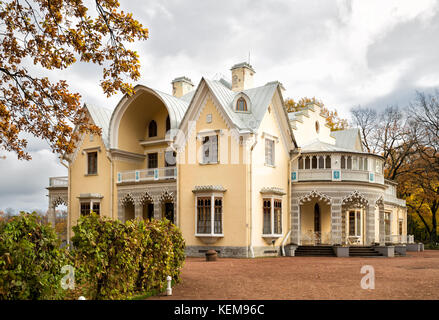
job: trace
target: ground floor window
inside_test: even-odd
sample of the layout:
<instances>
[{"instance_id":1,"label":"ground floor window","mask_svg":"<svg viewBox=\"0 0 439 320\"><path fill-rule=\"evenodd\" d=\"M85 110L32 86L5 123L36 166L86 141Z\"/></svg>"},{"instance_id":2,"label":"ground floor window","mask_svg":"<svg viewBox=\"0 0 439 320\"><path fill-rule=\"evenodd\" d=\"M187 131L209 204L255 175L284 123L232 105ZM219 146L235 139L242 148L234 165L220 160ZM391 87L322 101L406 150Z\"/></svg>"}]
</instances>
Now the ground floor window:
<instances>
[{"instance_id":1,"label":"ground floor window","mask_svg":"<svg viewBox=\"0 0 439 320\"><path fill-rule=\"evenodd\" d=\"M391 216L390 212L385 212L385 221L384 219L385 227L385 235L390 235L391 233L390 226L391 228L391 220L390 216Z\"/></svg>"},{"instance_id":2,"label":"ground floor window","mask_svg":"<svg viewBox=\"0 0 439 320\"><path fill-rule=\"evenodd\" d=\"M272 234L282 234L282 199L264 198L263 201L263 235Z\"/></svg>"},{"instance_id":3,"label":"ground floor window","mask_svg":"<svg viewBox=\"0 0 439 320\"><path fill-rule=\"evenodd\" d=\"M92 212L90 211L92 211L98 215L100 214L100 202L95 200L96 201L91 200L91 201L86 200L88 201L81 201L80 204L80 212L81 216L88 215Z\"/></svg>"},{"instance_id":4,"label":"ground floor window","mask_svg":"<svg viewBox=\"0 0 439 320\"><path fill-rule=\"evenodd\" d=\"M223 219L222 215L223 211L223 201L222 197L215 196L197 196L197 224L196 228L197 230L197 234L223 234Z\"/></svg>"},{"instance_id":5,"label":"ground floor window","mask_svg":"<svg viewBox=\"0 0 439 320\"><path fill-rule=\"evenodd\" d=\"M401 219L400 218L398 227L399 235L401 235L403 234L403 220Z\"/></svg>"},{"instance_id":6,"label":"ground floor window","mask_svg":"<svg viewBox=\"0 0 439 320\"><path fill-rule=\"evenodd\" d=\"M349 211L349 236L361 236L361 226L362 228L361 219L361 211L359 210L355 210L353 211Z\"/></svg>"}]
</instances>

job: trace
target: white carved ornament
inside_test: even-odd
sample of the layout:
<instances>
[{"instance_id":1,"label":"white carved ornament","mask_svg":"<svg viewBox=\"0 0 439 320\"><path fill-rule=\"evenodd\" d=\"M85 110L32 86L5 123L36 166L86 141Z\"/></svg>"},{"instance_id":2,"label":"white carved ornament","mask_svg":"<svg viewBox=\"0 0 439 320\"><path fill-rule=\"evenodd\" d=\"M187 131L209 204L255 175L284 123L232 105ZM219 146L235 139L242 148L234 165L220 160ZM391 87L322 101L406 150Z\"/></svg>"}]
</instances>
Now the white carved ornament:
<instances>
[{"instance_id":1,"label":"white carved ornament","mask_svg":"<svg viewBox=\"0 0 439 320\"><path fill-rule=\"evenodd\" d=\"M299 204L302 205L307 202L311 201L313 199L317 199L320 201L322 201L329 205L331 204L331 198L326 195L315 190L313 190L308 194L299 198Z\"/></svg>"}]
</instances>

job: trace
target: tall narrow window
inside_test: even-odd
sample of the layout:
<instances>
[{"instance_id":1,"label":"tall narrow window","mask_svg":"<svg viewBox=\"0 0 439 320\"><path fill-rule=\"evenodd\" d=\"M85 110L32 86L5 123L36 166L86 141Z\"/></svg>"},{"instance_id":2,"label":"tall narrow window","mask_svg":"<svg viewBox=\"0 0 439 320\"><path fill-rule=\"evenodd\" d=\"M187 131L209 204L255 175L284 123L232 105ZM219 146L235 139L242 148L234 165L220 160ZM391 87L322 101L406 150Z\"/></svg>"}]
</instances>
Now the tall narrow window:
<instances>
[{"instance_id":1,"label":"tall narrow window","mask_svg":"<svg viewBox=\"0 0 439 320\"><path fill-rule=\"evenodd\" d=\"M356 235L355 230L355 211L350 211L349 214L349 236L354 236Z\"/></svg>"},{"instance_id":2,"label":"tall narrow window","mask_svg":"<svg viewBox=\"0 0 439 320\"><path fill-rule=\"evenodd\" d=\"M303 157L299 157L298 162L298 167L299 169L303 169L304 168L303 161Z\"/></svg>"},{"instance_id":3,"label":"tall narrow window","mask_svg":"<svg viewBox=\"0 0 439 320\"><path fill-rule=\"evenodd\" d=\"M342 155L341 158L341 169L345 169L346 167L346 161L345 156Z\"/></svg>"},{"instance_id":4,"label":"tall narrow window","mask_svg":"<svg viewBox=\"0 0 439 320\"><path fill-rule=\"evenodd\" d=\"M100 213L100 203L98 202L93 202L93 212L97 214L98 216Z\"/></svg>"},{"instance_id":5,"label":"tall narrow window","mask_svg":"<svg viewBox=\"0 0 439 320\"><path fill-rule=\"evenodd\" d=\"M88 165L87 174L91 175L92 174L97 174L97 152L90 152L88 153L87 154L87 161Z\"/></svg>"},{"instance_id":6,"label":"tall narrow window","mask_svg":"<svg viewBox=\"0 0 439 320\"><path fill-rule=\"evenodd\" d=\"M385 235L390 235L391 233L391 223L390 214L389 212L385 212Z\"/></svg>"},{"instance_id":7,"label":"tall narrow window","mask_svg":"<svg viewBox=\"0 0 439 320\"><path fill-rule=\"evenodd\" d=\"M153 120L151 120L149 124L148 131L148 136L151 137L156 137L157 135L157 123Z\"/></svg>"},{"instance_id":8,"label":"tall narrow window","mask_svg":"<svg viewBox=\"0 0 439 320\"><path fill-rule=\"evenodd\" d=\"M347 169L352 169L352 158L353 157L349 156L347 158Z\"/></svg>"},{"instance_id":9,"label":"tall narrow window","mask_svg":"<svg viewBox=\"0 0 439 320\"><path fill-rule=\"evenodd\" d=\"M275 147L274 140L269 139L265 139L265 164L274 166L275 164Z\"/></svg>"},{"instance_id":10,"label":"tall narrow window","mask_svg":"<svg viewBox=\"0 0 439 320\"><path fill-rule=\"evenodd\" d=\"M398 234L401 235L403 234L403 220L400 219L399 221L398 228Z\"/></svg>"},{"instance_id":11,"label":"tall narrow window","mask_svg":"<svg viewBox=\"0 0 439 320\"><path fill-rule=\"evenodd\" d=\"M222 234L222 198L215 198L214 217L214 233L217 234Z\"/></svg>"},{"instance_id":12,"label":"tall narrow window","mask_svg":"<svg viewBox=\"0 0 439 320\"><path fill-rule=\"evenodd\" d=\"M209 197L199 197L197 200L197 233L200 234L210 234L211 232L211 198Z\"/></svg>"},{"instance_id":13,"label":"tall narrow window","mask_svg":"<svg viewBox=\"0 0 439 320\"><path fill-rule=\"evenodd\" d=\"M305 159L305 169L310 169L310 158L307 156Z\"/></svg>"},{"instance_id":14,"label":"tall narrow window","mask_svg":"<svg viewBox=\"0 0 439 320\"><path fill-rule=\"evenodd\" d=\"M323 169L325 167L324 164L324 158L325 157L321 156L319 158L319 169Z\"/></svg>"},{"instance_id":15,"label":"tall narrow window","mask_svg":"<svg viewBox=\"0 0 439 320\"><path fill-rule=\"evenodd\" d=\"M282 204L281 200L274 200L274 234L282 234Z\"/></svg>"},{"instance_id":16,"label":"tall narrow window","mask_svg":"<svg viewBox=\"0 0 439 320\"><path fill-rule=\"evenodd\" d=\"M237 100L236 109L236 111L247 111L247 104L244 98L243 99L242 97Z\"/></svg>"},{"instance_id":17,"label":"tall narrow window","mask_svg":"<svg viewBox=\"0 0 439 320\"><path fill-rule=\"evenodd\" d=\"M363 159L361 156L359 159L359 168L357 169L362 170L363 170Z\"/></svg>"},{"instance_id":18,"label":"tall narrow window","mask_svg":"<svg viewBox=\"0 0 439 320\"><path fill-rule=\"evenodd\" d=\"M203 137L203 143L202 141L203 146L202 150L203 162L204 164L211 163L217 163L218 161L218 137L217 135L213 135L211 136L207 136Z\"/></svg>"},{"instance_id":19,"label":"tall narrow window","mask_svg":"<svg viewBox=\"0 0 439 320\"><path fill-rule=\"evenodd\" d=\"M263 234L271 234L271 199L264 199L263 202Z\"/></svg>"},{"instance_id":20,"label":"tall narrow window","mask_svg":"<svg viewBox=\"0 0 439 320\"><path fill-rule=\"evenodd\" d=\"M166 132L168 132L171 128L170 122L170 118L171 117L167 116L166 121Z\"/></svg>"},{"instance_id":21,"label":"tall narrow window","mask_svg":"<svg viewBox=\"0 0 439 320\"><path fill-rule=\"evenodd\" d=\"M369 159L365 158L363 164L363 169L364 171L368 171L368 160Z\"/></svg>"},{"instance_id":22,"label":"tall narrow window","mask_svg":"<svg viewBox=\"0 0 439 320\"><path fill-rule=\"evenodd\" d=\"M149 170L148 171L148 175L153 175L154 173L154 169L158 167L158 154L156 153L149 153L148 156L148 169L151 169Z\"/></svg>"},{"instance_id":23,"label":"tall narrow window","mask_svg":"<svg viewBox=\"0 0 439 320\"><path fill-rule=\"evenodd\" d=\"M312 169L316 169L317 167L317 158L318 157L314 156L312 158Z\"/></svg>"},{"instance_id":24,"label":"tall narrow window","mask_svg":"<svg viewBox=\"0 0 439 320\"><path fill-rule=\"evenodd\" d=\"M326 162L325 160L326 164L326 169L330 169L331 167L331 158L328 154L328 156L326 156Z\"/></svg>"}]
</instances>

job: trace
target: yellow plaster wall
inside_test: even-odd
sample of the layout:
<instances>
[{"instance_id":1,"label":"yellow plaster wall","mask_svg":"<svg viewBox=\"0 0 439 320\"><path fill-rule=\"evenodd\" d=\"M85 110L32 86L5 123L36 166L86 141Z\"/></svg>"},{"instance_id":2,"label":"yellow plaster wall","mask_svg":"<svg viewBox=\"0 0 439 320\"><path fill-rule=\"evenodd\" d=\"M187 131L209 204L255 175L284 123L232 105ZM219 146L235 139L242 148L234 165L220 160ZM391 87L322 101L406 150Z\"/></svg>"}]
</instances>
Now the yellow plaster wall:
<instances>
[{"instance_id":1,"label":"yellow plaster wall","mask_svg":"<svg viewBox=\"0 0 439 320\"><path fill-rule=\"evenodd\" d=\"M106 152L105 146L100 136L94 136L93 141L90 141L90 134L85 134L84 139L78 150L75 160L70 164L69 181L70 190L69 209L70 225L72 226L76 224L76 222L80 215L80 202L78 198L80 194L89 193L98 193L104 196L103 197L100 202L100 206L101 216L111 217L110 206L112 196L110 192L111 184L111 165ZM99 147L101 151L98 151L98 156L97 175L86 175L87 169L87 153L83 154L83 149Z\"/></svg>"},{"instance_id":2,"label":"yellow plaster wall","mask_svg":"<svg viewBox=\"0 0 439 320\"><path fill-rule=\"evenodd\" d=\"M178 182L180 195L178 204L179 208L179 217L181 230L188 246L199 245L206 245L195 236L195 196L192 190L197 185L220 185L228 190L224 193L223 204L223 230L224 238L217 241L214 245L223 246L247 246L246 220L246 165L241 163L235 164L231 164L231 141L234 137L227 137L228 145L228 163L210 164L205 165L199 164L197 158L195 165L188 162L193 155L188 145L192 144L196 146L196 150L200 150L202 142L196 139L196 133L205 130L217 130L219 129L228 130L227 125L217 110L211 98L209 96L199 117L195 128L189 137L184 149L184 153L178 155L184 158L184 163L179 162L178 166L179 174ZM218 157L220 161L224 155L221 154L225 141L219 136L218 147ZM206 123L206 115L212 114L212 123ZM242 160L242 147L238 146L240 157Z\"/></svg>"},{"instance_id":3,"label":"yellow plaster wall","mask_svg":"<svg viewBox=\"0 0 439 320\"><path fill-rule=\"evenodd\" d=\"M258 141L253 151L252 162L252 208L253 220L252 224L253 228L252 232L253 246L268 246L262 237L263 225L263 201L264 195L259 192L263 187L275 187L283 189L286 195L275 197L282 199L282 232L284 236L290 228L289 205L289 194L288 196L289 176L288 170L289 164L289 154L284 144L280 129L279 123L276 117L276 112L273 100L269 108L272 111L267 111L260 124L258 137ZM261 137L263 133L277 137L278 141L275 145L275 167L265 165L265 138ZM276 240L275 245L280 245L283 237Z\"/></svg>"}]
</instances>

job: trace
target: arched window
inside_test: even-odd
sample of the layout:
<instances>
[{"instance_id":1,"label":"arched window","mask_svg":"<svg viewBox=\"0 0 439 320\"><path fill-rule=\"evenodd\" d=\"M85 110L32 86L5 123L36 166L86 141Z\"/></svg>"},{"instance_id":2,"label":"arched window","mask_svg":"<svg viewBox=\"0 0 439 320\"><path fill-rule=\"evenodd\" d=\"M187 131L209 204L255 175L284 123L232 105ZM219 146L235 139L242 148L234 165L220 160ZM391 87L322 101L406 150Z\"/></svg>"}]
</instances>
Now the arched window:
<instances>
[{"instance_id":1,"label":"arched window","mask_svg":"<svg viewBox=\"0 0 439 320\"><path fill-rule=\"evenodd\" d=\"M242 97L237 100L236 109L236 111L247 111L247 104L244 98L243 99Z\"/></svg>"},{"instance_id":2,"label":"arched window","mask_svg":"<svg viewBox=\"0 0 439 320\"><path fill-rule=\"evenodd\" d=\"M170 120L169 116L167 116L166 121L166 132L168 132L171 128Z\"/></svg>"},{"instance_id":3,"label":"arched window","mask_svg":"<svg viewBox=\"0 0 439 320\"><path fill-rule=\"evenodd\" d=\"M345 156L342 155L341 158L341 169L345 169L346 167L346 163Z\"/></svg>"},{"instance_id":4,"label":"arched window","mask_svg":"<svg viewBox=\"0 0 439 320\"><path fill-rule=\"evenodd\" d=\"M305 169L310 169L310 158L307 156L305 159Z\"/></svg>"},{"instance_id":5,"label":"arched window","mask_svg":"<svg viewBox=\"0 0 439 320\"><path fill-rule=\"evenodd\" d=\"M325 157L321 156L319 158L319 169L324 169L324 158Z\"/></svg>"},{"instance_id":6,"label":"arched window","mask_svg":"<svg viewBox=\"0 0 439 320\"><path fill-rule=\"evenodd\" d=\"M353 157L349 156L347 158L347 169L352 169L352 158Z\"/></svg>"},{"instance_id":7,"label":"arched window","mask_svg":"<svg viewBox=\"0 0 439 320\"><path fill-rule=\"evenodd\" d=\"M331 158L328 154L328 156L326 156L326 169L330 169L331 167Z\"/></svg>"},{"instance_id":8,"label":"arched window","mask_svg":"<svg viewBox=\"0 0 439 320\"><path fill-rule=\"evenodd\" d=\"M299 157L298 161L299 163L298 167L300 168L298 169L303 169L304 165L303 167L303 157Z\"/></svg>"},{"instance_id":9,"label":"arched window","mask_svg":"<svg viewBox=\"0 0 439 320\"><path fill-rule=\"evenodd\" d=\"M157 124L153 119L149 124L148 131L148 135L149 137L153 137L157 136Z\"/></svg>"},{"instance_id":10,"label":"arched window","mask_svg":"<svg viewBox=\"0 0 439 320\"><path fill-rule=\"evenodd\" d=\"M314 156L312 158L312 168L315 169L317 168L317 158L318 157Z\"/></svg>"}]
</instances>

